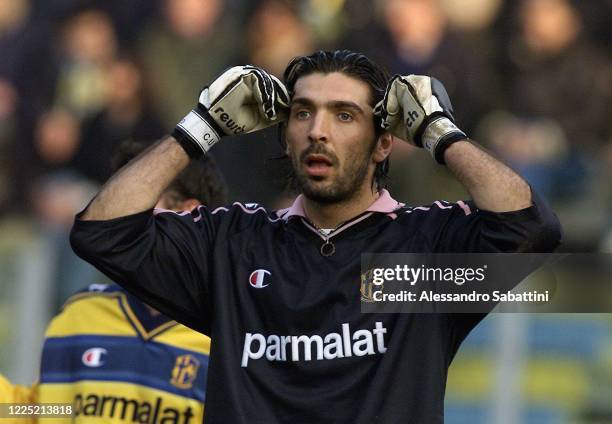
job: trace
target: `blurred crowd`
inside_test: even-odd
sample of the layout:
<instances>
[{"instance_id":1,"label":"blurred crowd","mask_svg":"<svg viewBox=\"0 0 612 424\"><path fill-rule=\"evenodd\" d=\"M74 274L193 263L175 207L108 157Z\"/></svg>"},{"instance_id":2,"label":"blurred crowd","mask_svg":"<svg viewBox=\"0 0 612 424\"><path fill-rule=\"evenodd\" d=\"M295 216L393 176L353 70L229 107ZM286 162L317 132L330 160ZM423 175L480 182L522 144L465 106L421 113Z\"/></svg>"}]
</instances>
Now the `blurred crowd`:
<instances>
[{"instance_id":1,"label":"blurred crowd","mask_svg":"<svg viewBox=\"0 0 612 424\"><path fill-rule=\"evenodd\" d=\"M517 170L552 202L566 228L566 251L612 250L612 150L609 10L611 2L604 0L292 0L0 0L0 219L16 215L32 217L51 238L63 239L74 215L109 176L112 151L125 139L151 142L166 134L195 103L200 88L230 65L252 63L280 76L290 58L319 49L347 48L366 53L393 73L435 75L449 90L459 126ZM259 202L271 208L282 204L290 195L283 192L286 167L275 129L219 145L212 150L228 181L231 199ZM397 144L391 160L390 187L395 197L413 204L441 198L452 200L466 196L445 170L407 144Z\"/></svg>"}]
</instances>

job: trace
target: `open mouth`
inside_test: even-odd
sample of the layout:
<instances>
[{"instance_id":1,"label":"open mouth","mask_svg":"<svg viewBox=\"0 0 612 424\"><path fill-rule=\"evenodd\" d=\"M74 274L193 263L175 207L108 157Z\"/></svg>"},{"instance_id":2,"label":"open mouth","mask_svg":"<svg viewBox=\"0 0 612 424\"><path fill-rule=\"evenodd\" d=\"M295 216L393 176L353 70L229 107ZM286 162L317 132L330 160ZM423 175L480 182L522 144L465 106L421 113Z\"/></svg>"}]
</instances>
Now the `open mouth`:
<instances>
[{"instance_id":1,"label":"open mouth","mask_svg":"<svg viewBox=\"0 0 612 424\"><path fill-rule=\"evenodd\" d=\"M333 163L327 156L319 154L309 154L304 161L306 171L309 175L316 176L323 176L330 172L333 165Z\"/></svg>"}]
</instances>

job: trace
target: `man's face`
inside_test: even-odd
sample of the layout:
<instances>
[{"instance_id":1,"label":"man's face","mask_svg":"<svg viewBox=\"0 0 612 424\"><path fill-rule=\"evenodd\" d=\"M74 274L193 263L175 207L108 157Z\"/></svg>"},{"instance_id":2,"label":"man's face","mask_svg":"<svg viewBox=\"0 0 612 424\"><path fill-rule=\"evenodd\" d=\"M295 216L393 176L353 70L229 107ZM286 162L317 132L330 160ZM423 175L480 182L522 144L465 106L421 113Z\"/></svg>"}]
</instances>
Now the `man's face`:
<instances>
[{"instance_id":1,"label":"man's face","mask_svg":"<svg viewBox=\"0 0 612 424\"><path fill-rule=\"evenodd\" d=\"M366 190L371 190L372 177L376 163L372 158L372 152L376 144L372 107L370 103L370 89L366 83L342 73L335 72L330 74L314 73L300 78L295 84L287 130L287 142L288 150L300 189L306 197L320 203L333 203L346 200L358 196Z\"/></svg>"}]
</instances>

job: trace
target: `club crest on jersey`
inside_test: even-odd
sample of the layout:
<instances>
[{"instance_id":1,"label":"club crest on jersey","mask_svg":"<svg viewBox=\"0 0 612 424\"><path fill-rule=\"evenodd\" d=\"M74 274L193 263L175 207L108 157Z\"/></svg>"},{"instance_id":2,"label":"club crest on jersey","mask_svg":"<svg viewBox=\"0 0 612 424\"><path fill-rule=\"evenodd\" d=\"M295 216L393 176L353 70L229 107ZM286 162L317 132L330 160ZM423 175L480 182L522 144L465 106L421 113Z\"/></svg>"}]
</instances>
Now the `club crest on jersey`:
<instances>
[{"instance_id":1,"label":"club crest on jersey","mask_svg":"<svg viewBox=\"0 0 612 424\"><path fill-rule=\"evenodd\" d=\"M374 298L373 296L375 287L373 283L373 274L371 269L361 274L361 284L360 288L361 300L363 302L374 302ZM383 286L381 285L377 287L376 286L376 290L380 290L382 293Z\"/></svg>"},{"instance_id":2,"label":"club crest on jersey","mask_svg":"<svg viewBox=\"0 0 612 424\"><path fill-rule=\"evenodd\" d=\"M190 389L197 377L198 370L200 365L199 361L192 355L188 354L177 356L172 373L172 377L170 381L171 384L181 389Z\"/></svg>"},{"instance_id":3,"label":"club crest on jersey","mask_svg":"<svg viewBox=\"0 0 612 424\"><path fill-rule=\"evenodd\" d=\"M88 367L96 368L104 365L104 358L108 353L106 349L98 347L94 347L86 350L83 354L82 359L83 364Z\"/></svg>"},{"instance_id":4,"label":"club crest on jersey","mask_svg":"<svg viewBox=\"0 0 612 424\"><path fill-rule=\"evenodd\" d=\"M270 284L269 280L267 277L271 275L270 271L263 269L257 269L251 273L249 279L249 283L252 287L260 289L266 287Z\"/></svg>"}]
</instances>

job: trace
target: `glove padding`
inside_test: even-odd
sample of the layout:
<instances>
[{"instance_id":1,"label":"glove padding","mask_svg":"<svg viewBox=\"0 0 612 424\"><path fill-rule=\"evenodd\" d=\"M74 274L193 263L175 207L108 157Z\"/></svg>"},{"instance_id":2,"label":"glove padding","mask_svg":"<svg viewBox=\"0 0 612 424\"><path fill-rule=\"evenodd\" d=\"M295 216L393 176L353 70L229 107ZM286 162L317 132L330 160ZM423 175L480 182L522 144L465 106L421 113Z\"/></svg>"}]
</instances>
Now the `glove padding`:
<instances>
[{"instance_id":1,"label":"glove padding","mask_svg":"<svg viewBox=\"0 0 612 424\"><path fill-rule=\"evenodd\" d=\"M248 65L233 67L227 70L208 86L203 89L200 94L198 104L188 115L179 122L172 134L179 142L191 157L200 157L224 136L253 132L280 122L286 118L289 105L289 96L282 82L262 69Z\"/></svg>"},{"instance_id":2,"label":"glove padding","mask_svg":"<svg viewBox=\"0 0 612 424\"><path fill-rule=\"evenodd\" d=\"M464 132L455 126L453 116L453 110L447 93L441 82L432 77L413 75L403 76L395 75L388 83L384 98L375 106L374 113L380 117L382 121L381 126L392 134L417 146L427 149L438 163L444 164L443 154L447 147L453 143L467 138Z\"/></svg>"}]
</instances>

